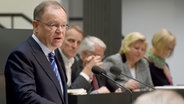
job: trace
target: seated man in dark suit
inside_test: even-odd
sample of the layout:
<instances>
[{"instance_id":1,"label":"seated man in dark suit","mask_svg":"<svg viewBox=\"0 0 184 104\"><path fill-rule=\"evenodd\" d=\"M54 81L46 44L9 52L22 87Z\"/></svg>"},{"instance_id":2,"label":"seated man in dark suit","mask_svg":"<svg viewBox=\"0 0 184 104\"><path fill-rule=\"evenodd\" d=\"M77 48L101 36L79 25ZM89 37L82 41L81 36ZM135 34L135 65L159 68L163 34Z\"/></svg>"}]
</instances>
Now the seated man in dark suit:
<instances>
[{"instance_id":1,"label":"seated man in dark suit","mask_svg":"<svg viewBox=\"0 0 184 104\"><path fill-rule=\"evenodd\" d=\"M104 55L104 52L106 48L106 46L104 42L98 38L93 36L86 36L81 43L78 53L79 53L78 61L74 64L76 64L80 66L76 69L73 70L78 70L76 71L80 72L78 76L75 80L70 87L71 88L84 88L89 93L108 93L116 91L121 91L119 87L114 84L109 80L103 76L101 75L94 75L92 71L91 70L93 66L100 66L100 68L103 63L102 64L102 59Z\"/></svg>"},{"instance_id":2,"label":"seated man in dark suit","mask_svg":"<svg viewBox=\"0 0 184 104\"><path fill-rule=\"evenodd\" d=\"M81 72L75 72L78 70L74 70L79 66L75 64L76 62L74 61L76 61L75 57L77 53L80 46L80 44L83 38L83 32L81 28L77 25L70 25L68 29L65 34L65 38L61 47L57 50L55 50L55 53L59 53L57 57L58 57L60 62L64 67L65 65L65 69L64 71L66 75L67 81L67 86L70 87L71 85L71 84L78 75Z\"/></svg>"},{"instance_id":3,"label":"seated man in dark suit","mask_svg":"<svg viewBox=\"0 0 184 104\"><path fill-rule=\"evenodd\" d=\"M67 79L68 88L70 89L83 88L89 93L107 93L115 91L118 87L111 82L102 76L97 76L98 85L96 89L94 88L92 82L94 82L93 79L93 74L91 70L92 67L95 66L101 66L102 64L102 57L103 57L106 46L103 41L95 37L91 36L86 37L83 41L82 40L83 37L83 33L79 26L75 26L77 25L72 25L67 31L65 35L65 39L60 49L55 51L56 53L60 53L61 54L57 56L59 59L61 64L65 65L65 72ZM79 57L76 56L78 49L79 51ZM66 65L71 62L70 66ZM80 45L81 41L82 41L82 42L81 47ZM121 91L120 89L116 91ZM79 50L79 45L80 47L80 49ZM71 65L72 63L72 67Z\"/></svg>"}]
</instances>

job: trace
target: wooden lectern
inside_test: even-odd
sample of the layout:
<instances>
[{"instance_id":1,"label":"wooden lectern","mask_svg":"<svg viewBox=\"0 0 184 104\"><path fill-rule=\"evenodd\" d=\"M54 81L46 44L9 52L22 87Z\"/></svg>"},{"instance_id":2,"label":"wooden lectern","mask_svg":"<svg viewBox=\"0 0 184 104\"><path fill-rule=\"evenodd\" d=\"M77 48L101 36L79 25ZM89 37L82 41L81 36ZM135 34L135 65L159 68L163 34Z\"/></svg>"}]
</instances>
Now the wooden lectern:
<instances>
[{"instance_id":1,"label":"wooden lectern","mask_svg":"<svg viewBox=\"0 0 184 104\"><path fill-rule=\"evenodd\" d=\"M124 93L116 93L102 94L82 95L69 95L69 104L132 104L132 103L137 97L143 93L146 93L144 92L135 92L131 94L132 93L126 92L122 92Z\"/></svg>"}]
</instances>

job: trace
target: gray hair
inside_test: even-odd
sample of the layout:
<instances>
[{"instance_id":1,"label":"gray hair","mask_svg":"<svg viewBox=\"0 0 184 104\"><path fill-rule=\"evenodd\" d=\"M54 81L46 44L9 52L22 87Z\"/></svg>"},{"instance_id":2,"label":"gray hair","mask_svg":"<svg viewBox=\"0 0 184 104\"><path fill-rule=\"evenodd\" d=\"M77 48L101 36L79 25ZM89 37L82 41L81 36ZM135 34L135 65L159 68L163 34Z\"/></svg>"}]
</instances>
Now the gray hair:
<instances>
[{"instance_id":1,"label":"gray hair","mask_svg":"<svg viewBox=\"0 0 184 104\"><path fill-rule=\"evenodd\" d=\"M56 8L61 8L66 12L65 8L58 2L56 1L42 1L39 5L35 7L33 14L33 19L36 20L40 20L41 17L45 11L45 7L46 8L50 6L54 6Z\"/></svg>"},{"instance_id":2,"label":"gray hair","mask_svg":"<svg viewBox=\"0 0 184 104\"><path fill-rule=\"evenodd\" d=\"M184 100L182 96L178 93L172 90L173 91L169 90L155 90L155 91L147 93L144 94L138 97L134 104L184 104Z\"/></svg>"},{"instance_id":3,"label":"gray hair","mask_svg":"<svg viewBox=\"0 0 184 104\"><path fill-rule=\"evenodd\" d=\"M95 51L95 45L99 45L101 47L105 50L106 48L106 44L100 39L94 36L86 36L81 43L78 53L80 54L84 51L92 52Z\"/></svg>"}]
</instances>

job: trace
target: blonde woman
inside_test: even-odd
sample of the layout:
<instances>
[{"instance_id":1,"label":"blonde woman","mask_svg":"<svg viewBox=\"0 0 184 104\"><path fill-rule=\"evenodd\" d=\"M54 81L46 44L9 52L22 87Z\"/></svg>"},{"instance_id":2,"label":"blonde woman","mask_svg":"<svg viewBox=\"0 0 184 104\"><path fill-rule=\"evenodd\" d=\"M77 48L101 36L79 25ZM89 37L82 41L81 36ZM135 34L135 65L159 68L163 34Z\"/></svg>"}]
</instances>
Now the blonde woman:
<instances>
[{"instance_id":1,"label":"blonde woman","mask_svg":"<svg viewBox=\"0 0 184 104\"><path fill-rule=\"evenodd\" d=\"M168 65L165 60L172 55L173 52L176 44L176 39L171 32L166 29L162 29L155 33L152 39L152 48L146 53L146 57L149 63L150 70L152 78L152 79L154 86L157 86L172 85L173 83L172 79Z\"/></svg>"},{"instance_id":2,"label":"blonde woman","mask_svg":"<svg viewBox=\"0 0 184 104\"><path fill-rule=\"evenodd\" d=\"M107 69L108 74L115 80L122 85L134 91L141 90L141 89L144 90L148 88L144 85L136 81L126 77L127 76L119 75L119 76L111 74L109 71L110 68L115 66L116 67L122 70L121 71L121 72L144 83L150 85L152 85L152 82L149 69L149 65L148 63L143 57L145 54L147 47L147 42L145 36L138 32L133 32L126 35L121 45L121 47L119 53L112 55L108 57L104 60L104 66L103 64L104 69Z\"/></svg>"}]
</instances>

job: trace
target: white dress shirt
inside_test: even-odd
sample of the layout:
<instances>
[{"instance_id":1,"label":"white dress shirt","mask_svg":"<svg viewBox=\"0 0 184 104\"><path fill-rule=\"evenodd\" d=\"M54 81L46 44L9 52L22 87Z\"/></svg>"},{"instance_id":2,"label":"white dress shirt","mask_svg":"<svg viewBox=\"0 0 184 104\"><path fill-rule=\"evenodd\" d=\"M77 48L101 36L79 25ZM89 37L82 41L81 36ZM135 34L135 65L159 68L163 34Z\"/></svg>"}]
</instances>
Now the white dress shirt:
<instances>
[{"instance_id":1,"label":"white dress shirt","mask_svg":"<svg viewBox=\"0 0 184 104\"><path fill-rule=\"evenodd\" d=\"M59 49L63 59L65 67L65 70L67 78L67 85L70 86L71 84L72 68L71 70L72 65L74 62L74 58L73 57L69 59L67 58L61 50L62 49Z\"/></svg>"}]
</instances>

